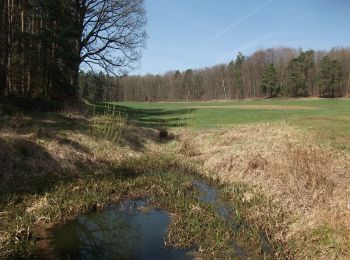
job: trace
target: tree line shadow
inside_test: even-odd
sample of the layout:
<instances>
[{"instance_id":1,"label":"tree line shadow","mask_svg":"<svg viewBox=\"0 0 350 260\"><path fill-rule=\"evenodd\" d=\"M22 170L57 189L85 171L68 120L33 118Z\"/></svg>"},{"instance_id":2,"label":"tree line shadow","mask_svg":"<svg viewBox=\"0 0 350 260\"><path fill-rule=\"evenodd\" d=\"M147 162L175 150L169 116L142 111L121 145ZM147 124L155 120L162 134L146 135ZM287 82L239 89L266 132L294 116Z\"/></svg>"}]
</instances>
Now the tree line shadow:
<instances>
[{"instance_id":1,"label":"tree line shadow","mask_svg":"<svg viewBox=\"0 0 350 260\"><path fill-rule=\"evenodd\" d=\"M149 128L172 127L184 127L188 125L188 121L191 119L191 115L196 109L192 108L180 109L175 109L171 110L167 109L151 109L135 108L131 107L107 103L95 103L95 113L103 113L109 110L117 111L137 125L143 127Z\"/></svg>"}]
</instances>

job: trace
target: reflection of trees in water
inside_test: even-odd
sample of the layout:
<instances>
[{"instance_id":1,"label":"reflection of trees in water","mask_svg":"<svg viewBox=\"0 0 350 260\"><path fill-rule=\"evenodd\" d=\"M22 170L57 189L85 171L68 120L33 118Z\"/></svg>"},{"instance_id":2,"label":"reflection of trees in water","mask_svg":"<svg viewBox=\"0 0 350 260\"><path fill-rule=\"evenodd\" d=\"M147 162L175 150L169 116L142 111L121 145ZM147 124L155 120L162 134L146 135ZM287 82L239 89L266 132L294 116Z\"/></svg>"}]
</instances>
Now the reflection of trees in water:
<instances>
[{"instance_id":1,"label":"reflection of trees in water","mask_svg":"<svg viewBox=\"0 0 350 260\"><path fill-rule=\"evenodd\" d=\"M57 244L64 245L64 248L60 248L60 255L67 259L91 259L100 258L104 259L108 258L119 259L135 259L139 255L137 250L139 250L138 245L142 237L141 229L135 214L139 214L134 206L130 204L130 209L128 213L125 209L119 210L121 209L108 210L102 213L82 215L78 219L74 221L67 227L67 231L63 231L58 239L64 240Z\"/></svg>"}]
</instances>

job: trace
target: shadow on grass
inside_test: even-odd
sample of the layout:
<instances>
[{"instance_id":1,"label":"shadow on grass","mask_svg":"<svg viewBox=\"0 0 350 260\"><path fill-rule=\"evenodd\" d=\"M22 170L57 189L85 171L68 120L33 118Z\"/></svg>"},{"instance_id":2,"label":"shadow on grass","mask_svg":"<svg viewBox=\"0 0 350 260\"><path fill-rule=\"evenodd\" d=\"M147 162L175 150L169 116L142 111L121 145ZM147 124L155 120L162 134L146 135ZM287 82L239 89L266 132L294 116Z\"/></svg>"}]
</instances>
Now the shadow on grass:
<instances>
[{"instance_id":1,"label":"shadow on grass","mask_svg":"<svg viewBox=\"0 0 350 260\"><path fill-rule=\"evenodd\" d=\"M158 109L148 109L134 108L130 107L106 103L95 103L96 113L104 113L108 109L113 109L119 112L133 122L139 126L144 127L150 128L171 127L183 127L188 125L188 122L191 117L190 116L196 109L192 108L188 109L178 109L174 110Z\"/></svg>"},{"instance_id":2,"label":"shadow on grass","mask_svg":"<svg viewBox=\"0 0 350 260\"><path fill-rule=\"evenodd\" d=\"M32 140L22 136L0 136L0 212L6 204L12 201L18 203L25 199L27 195L39 194L43 194L50 191L58 185L73 182L79 179L92 179L101 180L101 178L127 179L137 177L134 170L134 164L127 160L119 165L112 164L106 159L100 159L97 161L91 161L91 150L74 140L59 137L55 139L55 143L59 144L60 148L51 152L44 146ZM53 155L67 149L72 152L62 157ZM95 175L96 171L100 174ZM143 169L142 165L138 166ZM101 169L103 173L100 173Z\"/></svg>"},{"instance_id":3,"label":"shadow on grass","mask_svg":"<svg viewBox=\"0 0 350 260\"><path fill-rule=\"evenodd\" d=\"M13 115L8 115L0 116L0 129L11 129L11 132L14 132L18 134L27 134L32 133L35 128L40 128L44 130L49 130L54 136L59 132L70 130L75 130L84 131L88 129L88 120L84 118L74 118L63 114L47 112L32 112L30 113L20 113Z\"/></svg>"},{"instance_id":4,"label":"shadow on grass","mask_svg":"<svg viewBox=\"0 0 350 260\"><path fill-rule=\"evenodd\" d=\"M2 203L12 197L21 198L28 194L44 193L55 187L59 183L65 183L81 177L72 172L71 166L79 172L93 173L96 169L107 166L109 162L92 162L83 158L90 157L92 150L68 134L75 130L95 139L89 128L89 119L78 115L39 111L35 110L29 112L21 111L14 113L1 113L0 118L0 167L0 209ZM137 109L124 106L115 106L115 109L125 115L137 125L142 127L137 127L132 124L126 128L126 134L122 136L122 142L134 150L142 150L146 141L164 142L158 137L158 131L153 130L159 127L175 127L184 126L186 115L194 111L186 109L174 110L150 109ZM60 159L60 156L53 156L62 149L81 156ZM132 171L122 167L116 171L122 176L133 177ZM45 145L41 145L41 142L50 144L51 148L56 145L62 148L49 151ZM98 112L103 113L105 105L100 103L97 107ZM163 119L168 116L172 119Z\"/></svg>"},{"instance_id":5,"label":"shadow on grass","mask_svg":"<svg viewBox=\"0 0 350 260\"><path fill-rule=\"evenodd\" d=\"M40 193L50 189L59 181L67 178L67 176L62 174L62 167L59 162L50 155L46 148L28 139L17 137L0 137L0 160L1 164L0 175L0 202L5 200L10 197L18 196L30 193Z\"/></svg>"}]
</instances>

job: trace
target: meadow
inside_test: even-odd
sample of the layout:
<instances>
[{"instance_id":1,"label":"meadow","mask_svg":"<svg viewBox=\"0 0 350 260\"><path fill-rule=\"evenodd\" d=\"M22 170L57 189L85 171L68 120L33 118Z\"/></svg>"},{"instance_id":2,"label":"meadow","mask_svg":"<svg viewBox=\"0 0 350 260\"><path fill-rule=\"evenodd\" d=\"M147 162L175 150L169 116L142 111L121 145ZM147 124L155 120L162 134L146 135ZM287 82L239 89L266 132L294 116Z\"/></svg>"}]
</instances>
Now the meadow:
<instances>
[{"instance_id":1,"label":"meadow","mask_svg":"<svg viewBox=\"0 0 350 260\"><path fill-rule=\"evenodd\" d=\"M174 218L169 227L167 241L168 245L183 248L194 248L201 256L209 258L234 258L230 241L236 240L259 257L326 259L334 258L347 259L350 254L350 224L348 216L350 205L349 177L350 161L350 99L321 99L273 99L232 101L135 103L121 102L72 105L53 112L27 111L17 111L10 106L0 118L0 158L3 163L0 172L0 257L19 257L50 256L52 249L50 245L51 231L73 217L88 211L101 211L111 203L119 203L126 199L149 198L152 205L168 210ZM199 200L200 193L193 184L194 178L203 178L217 188L223 198L235 210L230 217L234 224L223 222L214 206ZM168 137L160 141L158 129L167 129ZM225 232L228 224L237 227L229 232Z\"/></svg>"},{"instance_id":2,"label":"meadow","mask_svg":"<svg viewBox=\"0 0 350 260\"><path fill-rule=\"evenodd\" d=\"M117 106L118 110L124 113L127 117L143 127L187 127L199 129L218 128L230 127L239 124L266 122L278 122L283 121L315 134L320 141L331 142L349 151L350 147L350 99L316 99L275 99L232 101L185 102L166 102L152 103L130 102L114 102L109 104Z\"/></svg>"}]
</instances>

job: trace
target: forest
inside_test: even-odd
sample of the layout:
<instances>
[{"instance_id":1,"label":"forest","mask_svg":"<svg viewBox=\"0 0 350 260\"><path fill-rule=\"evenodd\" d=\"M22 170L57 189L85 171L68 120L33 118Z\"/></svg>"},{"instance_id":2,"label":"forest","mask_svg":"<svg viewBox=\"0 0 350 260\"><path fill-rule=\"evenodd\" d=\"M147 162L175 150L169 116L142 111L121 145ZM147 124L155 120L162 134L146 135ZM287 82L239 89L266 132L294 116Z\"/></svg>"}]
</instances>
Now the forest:
<instances>
[{"instance_id":1,"label":"forest","mask_svg":"<svg viewBox=\"0 0 350 260\"><path fill-rule=\"evenodd\" d=\"M80 0L2 0L0 4L1 15L0 28L0 96L26 98L63 99L68 97L73 98L77 97L80 67L96 68L115 75L119 72L133 66L134 62L139 59L139 50L144 44L146 38L145 27L146 19L143 1L139 0L128 1Z\"/></svg>"},{"instance_id":2,"label":"forest","mask_svg":"<svg viewBox=\"0 0 350 260\"><path fill-rule=\"evenodd\" d=\"M264 50L259 50L246 57L240 52L235 59L228 64L221 64L213 67L200 69L189 69L185 71L173 71L160 75L128 76L116 77L108 76L102 73L98 74L81 72L79 94L84 98L99 101L147 101L151 102L162 101L181 101L222 100L269 97L305 97L309 96L332 97L348 96L350 92L350 48L334 48L329 51L320 51L285 48L271 48Z\"/></svg>"}]
</instances>

